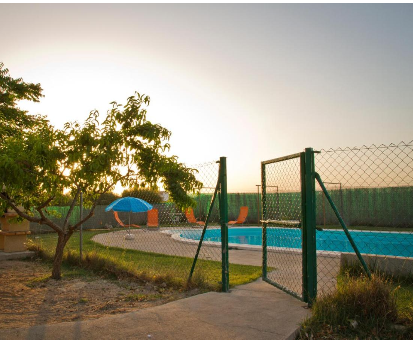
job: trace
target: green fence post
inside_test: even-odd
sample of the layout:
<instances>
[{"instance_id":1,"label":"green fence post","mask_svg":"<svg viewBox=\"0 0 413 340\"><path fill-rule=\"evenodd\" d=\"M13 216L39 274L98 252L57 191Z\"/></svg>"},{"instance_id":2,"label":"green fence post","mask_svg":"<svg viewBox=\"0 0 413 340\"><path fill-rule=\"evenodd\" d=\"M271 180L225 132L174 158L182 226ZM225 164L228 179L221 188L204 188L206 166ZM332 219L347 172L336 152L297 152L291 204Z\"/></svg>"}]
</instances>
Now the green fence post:
<instances>
[{"instance_id":1,"label":"green fence post","mask_svg":"<svg viewBox=\"0 0 413 340\"><path fill-rule=\"evenodd\" d=\"M80 254L79 252L80 258L80 263L82 266L83 256L83 222L80 226L80 241L79 245L80 249L79 248ZM83 193L81 190L80 195L80 204L79 202L80 207L79 211L80 217L79 215L80 221L83 219Z\"/></svg>"},{"instance_id":2,"label":"green fence post","mask_svg":"<svg viewBox=\"0 0 413 340\"><path fill-rule=\"evenodd\" d=\"M306 212L306 201L305 168L305 154L303 151L300 155L300 168L301 190L301 210L302 218L301 216L302 230L302 296L304 302L308 303L308 290L307 257L307 242L305 242L307 236L306 219L307 221Z\"/></svg>"},{"instance_id":3,"label":"green fence post","mask_svg":"<svg viewBox=\"0 0 413 340\"><path fill-rule=\"evenodd\" d=\"M304 153L301 154L301 171L302 193L302 216L303 263L303 300L311 305L317 294L317 269L316 246L316 208L315 185L315 176L314 153L313 148L306 148Z\"/></svg>"},{"instance_id":4,"label":"green fence post","mask_svg":"<svg viewBox=\"0 0 413 340\"><path fill-rule=\"evenodd\" d=\"M262 274L263 280L267 280L267 223L263 222L262 225L263 226L262 233L262 252L263 250L262 259ZM266 221L267 217L266 200L266 177L265 164L261 163L261 173L262 185L261 183L262 189L262 221Z\"/></svg>"},{"instance_id":5,"label":"green fence post","mask_svg":"<svg viewBox=\"0 0 413 340\"><path fill-rule=\"evenodd\" d=\"M220 163L219 174L221 190L220 193L220 217L221 227L222 261L222 292L229 292L229 265L228 242L228 212L227 189L227 180L226 161L226 157L220 157Z\"/></svg>"}]
</instances>

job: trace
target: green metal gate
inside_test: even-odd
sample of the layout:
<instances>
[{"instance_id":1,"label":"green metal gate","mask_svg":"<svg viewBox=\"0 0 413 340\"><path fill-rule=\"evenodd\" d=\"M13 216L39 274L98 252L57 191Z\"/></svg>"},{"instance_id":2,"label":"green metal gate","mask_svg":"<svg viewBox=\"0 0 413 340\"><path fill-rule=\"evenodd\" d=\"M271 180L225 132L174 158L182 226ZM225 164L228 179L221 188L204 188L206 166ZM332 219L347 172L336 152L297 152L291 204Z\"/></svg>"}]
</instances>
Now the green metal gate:
<instances>
[{"instance_id":1,"label":"green metal gate","mask_svg":"<svg viewBox=\"0 0 413 340\"><path fill-rule=\"evenodd\" d=\"M304 152L266 161L261 163L262 188L262 219L263 233L262 237L263 251L263 280L310 304L317 297L317 281L316 208L316 180L331 207L360 263L369 277L371 274L352 237L340 213L325 186L319 174L315 171L314 154L319 153L310 148L306 148Z\"/></svg>"},{"instance_id":2,"label":"green metal gate","mask_svg":"<svg viewBox=\"0 0 413 340\"><path fill-rule=\"evenodd\" d=\"M315 221L315 192L314 169L314 151L309 147L304 152L266 161L261 162L262 187L263 265L263 280L306 302L310 302L316 296L317 286L316 270Z\"/></svg>"}]
</instances>

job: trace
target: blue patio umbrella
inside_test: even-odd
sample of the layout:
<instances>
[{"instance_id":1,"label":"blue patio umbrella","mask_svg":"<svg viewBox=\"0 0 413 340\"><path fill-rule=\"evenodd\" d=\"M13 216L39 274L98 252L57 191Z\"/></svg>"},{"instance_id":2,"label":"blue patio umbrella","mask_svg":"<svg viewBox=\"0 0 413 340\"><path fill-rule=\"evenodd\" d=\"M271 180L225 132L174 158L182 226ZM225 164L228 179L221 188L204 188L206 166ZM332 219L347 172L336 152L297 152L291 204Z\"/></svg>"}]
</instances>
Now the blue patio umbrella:
<instances>
[{"instance_id":1,"label":"blue patio umbrella","mask_svg":"<svg viewBox=\"0 0 413 340\"><path fill-rule=\"evenodd\" d=\"M105 210L107 212L111 210L125 212L134 212L136 213L141 212L145 212L152 209L153 207L152 205L145 201L141 199L133 197L123 197L113 202L106 207Z\"/></svg>"},{"instance_id":2,"label":"blue patio umbrella","mask_svg":"<svg viewBox=\"0 0 413 340\"><path fill-rule=\"evenodd\" d=\"M141 212L145 212L152 209L154 207L153 206L144 200L138 198L132 197L123 197L113 202L106 207L105 210L107 212L111 210L116 211L125 212L129 212L129 235L130 233L130 213L132 212L137 213Z\"/></svg>"}]
</instances>

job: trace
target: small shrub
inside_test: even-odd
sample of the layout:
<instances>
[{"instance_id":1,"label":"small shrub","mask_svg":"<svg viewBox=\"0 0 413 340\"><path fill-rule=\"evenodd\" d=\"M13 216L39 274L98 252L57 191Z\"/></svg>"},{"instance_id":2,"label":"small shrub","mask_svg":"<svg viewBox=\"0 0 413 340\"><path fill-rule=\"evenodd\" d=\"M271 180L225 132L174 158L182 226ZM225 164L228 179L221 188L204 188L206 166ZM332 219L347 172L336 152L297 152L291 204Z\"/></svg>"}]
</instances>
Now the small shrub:
<instances>
[{"instance_id":1,"label":"small shrub","mask_svg":"<svg viewBox=\"0 0 413 340\"><path fill-rule=\"evenodd\" d=\"M393 325L398 319L398 313L394 290L388 281L377 275L373 275L371 280L363 276L356 278L347 275L340 278L337 290L333 293L327 294L318 298L315 302L312 309L312 316L303 323L300 338L318 338L323 337L332 339L335 338L358 337L365 338L377 336L384 339L394 337Z\"/></svg>"}]
</instances>

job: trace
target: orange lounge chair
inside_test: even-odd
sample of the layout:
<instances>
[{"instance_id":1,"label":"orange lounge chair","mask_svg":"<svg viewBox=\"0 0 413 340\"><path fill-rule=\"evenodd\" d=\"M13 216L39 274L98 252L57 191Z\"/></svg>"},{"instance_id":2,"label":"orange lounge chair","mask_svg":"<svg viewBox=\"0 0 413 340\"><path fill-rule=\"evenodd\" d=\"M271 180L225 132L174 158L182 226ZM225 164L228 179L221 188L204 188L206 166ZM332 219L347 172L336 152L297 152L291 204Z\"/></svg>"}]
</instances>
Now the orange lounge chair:
<instances>
[{"instance_id":1,"label":"orange lounge chair","mask_svg":"<svg viewBox=\"0 0 413 340\"><path fill-rule=\"evenodd\" d=\"M138 225L133 224L127 225L129 224L124 224L120 219L118 215L118 212L117 211L113 211L114 215L115 218L119 225L123 227L131 227L140 228L140 226Z\"/></svg>"},{"instance_id":2,"label":"orange lounge chair","mask_svg":"<svg viewBox=\"0 0 413 340\"><path fill-rule=\"evenodd\" d=\"M238 217L236 221L229 221L228 224L230 225L239 224L243 224L245 221L247 217L248 213L248 208L247 206L243 206L240 208L240 212Z\"/></svg>"},{"instance_id":3,"label":"orange lounge chair","mask_svg":"<svg viewBox=\"0 0 413 340\"><path fill-rule=\"evenodd\" d=\"M189 223L191 223L195 225L204 226L205 224L205 222L201 221L197 221L197 220L194 215L193 209L192 208L188 208L185 212L186 217Z\"/></svg>"},{"instance_id":4,"label":"orange lounge chair","mask_svg":"<svg viewBox=\"0 0 413 340\"><path fill-rule=\"evenodd\" d=\"M147 226L149 229L158 228L159 228L158 214L158 210L156 209L152 209L147 212Z\"/></svg>"}]
</instances>

